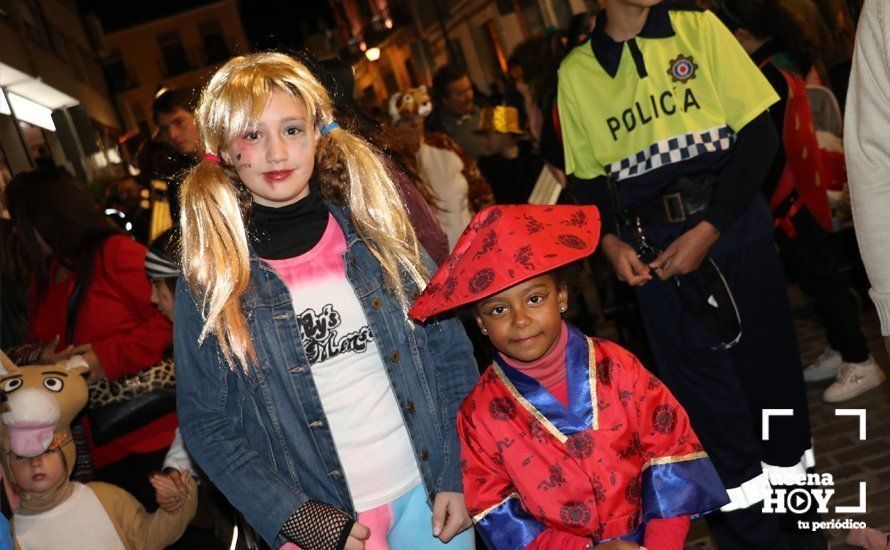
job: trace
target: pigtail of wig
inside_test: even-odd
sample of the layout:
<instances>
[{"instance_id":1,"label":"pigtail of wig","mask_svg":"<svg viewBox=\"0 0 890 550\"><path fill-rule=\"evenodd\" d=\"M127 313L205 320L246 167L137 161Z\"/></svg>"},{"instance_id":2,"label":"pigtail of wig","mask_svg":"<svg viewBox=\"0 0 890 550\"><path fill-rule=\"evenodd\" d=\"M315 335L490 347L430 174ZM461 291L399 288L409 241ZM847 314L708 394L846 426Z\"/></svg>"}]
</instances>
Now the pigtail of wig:
<instances>
[{"instance_id":1,"label":"pigtail of wig","mask_svg":"<svg viewBox=\"0 0 890 550\"><path fill-rule=\"evenodd\" d=\"M216 336L224 359L231 367L237 363L246 375L250 361L255 361L255 354L240 298L248 288L250 277L249 252L243 215L244 203L225 168L210 160L203 160L186 176L181 189L181 215L180 219L183 253L182 267L185 278L192 290L199 297L199 305L204 316L204 324L198 340L199 345L211 334Z\"/></svg>"},{"instance_id":2,"label":"pigtail of wig","mask_svg":"<svg viewBox=\"0 0 890 550\"><path fill-rule=\"evenodd\" d=\"M386 288L396 297L406 312L410 306L410 297L405 294L403 274L419 288L426 286L427 274L421 261L419 244L398 190L389 175L381 159L380 154L361 138L343 129L334 128L325 135L319 144L320 151L319 168L323 193L343 194L357 231L368 244L371 251L384 269ZM338 186L331 183L331 175L340 181L346 186Z\"/></svg>"}]
</instances>

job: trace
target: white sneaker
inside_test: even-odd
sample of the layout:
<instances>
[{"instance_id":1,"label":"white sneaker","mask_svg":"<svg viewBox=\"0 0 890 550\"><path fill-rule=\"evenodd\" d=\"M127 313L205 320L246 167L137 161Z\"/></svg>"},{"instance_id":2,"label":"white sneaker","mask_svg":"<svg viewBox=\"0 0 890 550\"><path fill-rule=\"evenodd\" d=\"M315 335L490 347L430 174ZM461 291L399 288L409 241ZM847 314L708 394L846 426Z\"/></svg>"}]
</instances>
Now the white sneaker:
<instances>
[{"instance_id":1,"label":"white sneaker","mask_svg":"<svg viewBox=\"0 0 890 550\"><path fill-rule=\"evenodd\" d=\"M842 358L839 352L830 347L826 347L826 350L817 358L815 362L804 369L803 373L803 377L806 382L816 382L831 379L837 377L838 368L842 362Z\"/></svg>"},{"instance_id":2,"label":"white sneaker","mask_svg":"<svg viewBox=\"0 0 890 550\"><path fill-rule=\"evenodd\" d=\"M827 388L823 395L823 400L830 403L841 402L857 396L881 384L886 377L883 371L877 364L871 356L866 362L858 363L842 363L838 369L837 380Z\"/></svg>"}]
</instances>

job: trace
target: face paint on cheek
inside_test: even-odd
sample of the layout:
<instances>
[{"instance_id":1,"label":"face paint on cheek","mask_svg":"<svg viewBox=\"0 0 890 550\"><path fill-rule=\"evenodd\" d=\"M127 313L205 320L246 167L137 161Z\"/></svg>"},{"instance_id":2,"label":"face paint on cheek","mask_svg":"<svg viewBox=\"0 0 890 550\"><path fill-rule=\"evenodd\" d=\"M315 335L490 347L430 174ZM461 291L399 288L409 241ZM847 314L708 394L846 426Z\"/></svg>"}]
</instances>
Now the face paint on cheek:
<instances>
[{"instance_id":1,"label":"face paint on cheek","mask_svg":"<svg viewBox=\"0 0 890 550\"><path fill-rule=\"evenodd\" d=\"M243 153L239 152L236 155L236 161L239 161L235 168L239 170L247 168L251 168L251 163L247 162L243 162L243 163L240 162L242 158L242 154Z\"/></svg>"}]
</instances>

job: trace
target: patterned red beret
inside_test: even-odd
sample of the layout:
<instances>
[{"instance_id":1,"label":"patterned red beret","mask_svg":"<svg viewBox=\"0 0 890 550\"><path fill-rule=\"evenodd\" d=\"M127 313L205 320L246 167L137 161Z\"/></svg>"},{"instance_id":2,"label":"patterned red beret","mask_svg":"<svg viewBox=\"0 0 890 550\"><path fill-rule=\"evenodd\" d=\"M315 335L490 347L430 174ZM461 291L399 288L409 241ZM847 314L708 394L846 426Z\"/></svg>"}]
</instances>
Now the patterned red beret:
<instances>
[{"instance_id":1,"label":"patterned red beret","mask_svg":"<svg viewBox=\"0 0 890 550\"><path fill-rule=\"evenodd\" d=\"M596 249L600 233L600 217L596 206L556 205L501 205L487 208L476 215L464 231L451 254L410 309L409 315L420 322L446 311L486 298L521 282L535 277L589 255Z\"/></svg>"}]
</instances>

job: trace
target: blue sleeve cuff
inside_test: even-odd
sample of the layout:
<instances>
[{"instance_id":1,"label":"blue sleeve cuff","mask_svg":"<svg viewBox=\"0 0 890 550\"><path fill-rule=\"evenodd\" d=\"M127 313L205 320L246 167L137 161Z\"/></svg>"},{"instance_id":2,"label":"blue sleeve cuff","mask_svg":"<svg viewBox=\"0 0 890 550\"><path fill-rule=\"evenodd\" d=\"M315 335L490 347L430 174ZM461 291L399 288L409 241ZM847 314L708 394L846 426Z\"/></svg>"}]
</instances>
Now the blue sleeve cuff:
<instances>
[{"instance_id":1,"label":"blue sleeve cuff","mask_svg":"<svg viewBox=\"0 0 890 550\"><path fill-rule=\"evenodd\" d=\"M686 456L658 459L645 469L642 475L643 513L643 522L656 518L669 518L684 515L698 516L719 508L729 502L729 497L712 463L705 453L701 452Z\"/></svg>"},{"instance_id":2,"label":"blue sleeve cuff","mask_svg":"<svg viewBox=\"0 0 890 550\"><path fill-rule=\"evenodd\" d=\"M545 525L537 520L523 508L517 494L513 493L498 505L477 515L473 520L488 549L501 550L515 550L524 548L546 529Z\"/></svg>"}]
</instances>

